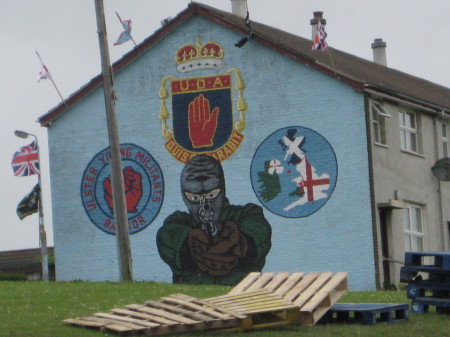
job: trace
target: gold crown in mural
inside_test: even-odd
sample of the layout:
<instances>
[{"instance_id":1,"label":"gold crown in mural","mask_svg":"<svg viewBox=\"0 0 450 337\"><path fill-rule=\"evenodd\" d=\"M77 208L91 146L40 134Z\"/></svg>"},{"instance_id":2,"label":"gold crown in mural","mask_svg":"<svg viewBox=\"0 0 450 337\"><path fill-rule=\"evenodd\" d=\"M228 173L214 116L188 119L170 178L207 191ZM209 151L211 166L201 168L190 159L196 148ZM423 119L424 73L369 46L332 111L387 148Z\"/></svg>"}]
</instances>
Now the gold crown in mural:
<instances>
[{"instance_id":1,"label":"gold crown in mural","mask_svg":"<svg viewBox=\"0 0 450 337\"><path fill-rule=\"evenodd\" d=\"M178 49L176 56L177 71L182 72L189 72L193 70L204 69L219 69L223 67L223 62L224 52L223 48L219 43L212 41L202 44L199 37L197 37L196 45L190 44L185 45Z\"/></svg>"}]
</instances>

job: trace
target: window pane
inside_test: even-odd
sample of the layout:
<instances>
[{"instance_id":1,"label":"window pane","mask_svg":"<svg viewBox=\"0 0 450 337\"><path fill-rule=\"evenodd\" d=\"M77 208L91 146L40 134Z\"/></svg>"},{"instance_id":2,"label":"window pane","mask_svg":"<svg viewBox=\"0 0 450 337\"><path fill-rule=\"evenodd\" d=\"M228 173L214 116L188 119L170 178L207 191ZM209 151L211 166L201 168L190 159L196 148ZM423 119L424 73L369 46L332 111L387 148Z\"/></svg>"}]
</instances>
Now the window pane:
<instances>
[{"instance_id":1,"label":"window pane","mask_svg":"<svg viewBox=\"0 0 450 337\"><path fill-rule=\"evenodd\" d=\"M387 144L386 135L386 120L385 118L381 118L379 122L380 143L384 144L385 145Z\"/></svg>"},{"instance_id":2,"label":"window pane","mask_svg":"<svg viewBox=\"0 0 450 337\"><path fill-rule=\"evenodd\" d=\"M417 208L411 207L410 209L409 207L410 215L410 230L413 231L417 232Z\"/></svg>"},{"instance_id":3,"label":"window pane","mask_svg":"<svg viewBox=\"0 0 450 337\"><path fill-rule=\"evenodd\" d=\"M411 126L411 122L410 115L407 113L405 113L404 116L404 123L405 127L406 127L410 128Z\"/></svg>"},{"instance_id":4,"label":"window pane","mask_svg":"<svg viewBox=\"0 0 450 337\"><path fill-rule=\"evenodd\" d=\"M415 152L417 152L417 145L416 134L412 133L409 133L410 142L410 146L409 146L408 150Z\"/></svg>"},{"instance_id":5,"label":"window pane","mask_svg":"<svg viewBox=\"0 0 450 337\"><path fill-rule=\"evenodd\" d=\"M416 225L415 229L416 231L421 233L423 229L422 228L422 222L421 209L419 208L415 208L415 225Z\"/></svg>"},{"instance_id":6,"label":"window pane","mask_svg":"<svg viewBox=\"0 0 450 337\"><path fill-rule=\"evenodd\" d=\"M448 157L448 137L447 128L447 124L442 124L442 139L443 153L443 157Z\"/></svg>"},{"instance_id":7,"label":"window pane","mask_svg":"<svg viewBox=\"0 0 450 337\"><path fill-rule=\"evenodd\" d=\"M417 242L416 243L417 247L417 251L423 251L423 238L421 237L416 237Z\"/></svg>"},{"instance_id":8,"label":"window pane","mask_svg":"<svg viewBox=\"0 0 450 337\"><path fill-rule=\"evenodd\" d=\"M400 131L401 143L401 149L405 150L407 149L406 146L406 132L402 130Z\"/></svg>"},{"instance_id":9,"label":"window pane","mask_svg":"<svg viewBox=\"0 0 450 337\"><path fill-rule=\"evenodd\" d=\"M380 132L379 128L377 124L374 124L374 140L376 143L380 143L381 141Z\"/></svg>"},{"instance_id":10,"label":"window pane","mask_svg":"<svg viewBox=\"0 0 450 337\"><path fill-rule=\"evenodd\" d=\"M409 124L410 122L410 127L414 129L416 129L415 115L411 113L408 113L408 115L410 120Z\"/></svg>"},{"instance_id":11,"label":"window pane","mask_svg":"<svg viewBox=\"0 0 450 337\"><path fill-rule=\"evenodd\" d=\"M372 109L372 117L374 121L378 121L380 117L379 116L379 115L375 109Z\"/></svg>"},{"instance_id":12,"label":"window pane","mask_svg":"<svg viewBox=\"0 0 450 337\"><path fill-rule=\"evenodd\" d=\"M409 212L409 208L405 208L403 211L403 226L405 230L410 230Z\"/></svg>"},{"instance_id":13,"label":"window pane","mask_svg":"<svg viewBox=\"0 0 450 337\"><path fill-rule=\"evenodd\" d=\"M371 107L373 112L381 116L386 117L391 117L390 113L386 110L384 106L378 102L372 102L372 103Z\"/></svg>"},{"instance_id":14,"label":"window pane","mask_svg":"<svg viewBox=\"0 0 450 337\"><path fill-rule=\"evenodd\" d=\"M374 140L377 143L379 143L381 139L380 134L380 128L378 122L377 122L374 120L373 126Z\"/></svg>"},{"instance_id":15,"label":"window pane","mask_svg":"<svg viewBox=\"0 0 450 337\"><path fill-rule=\"evenodd\" d=\"M423 251L423 241L422 237L412 236L411 237L411 247L412 251Z\"/></svg>"},{"instance_id":16,"label":"window pane","mask_svg":"<svg viewBox=\"0 0 450 337\"><path fill-rule=\"evenodd\" d=\"M404 236L405 248L406 253L411 251L411 247L410 236L406 234Z\"/></svg>"}]
</instances>

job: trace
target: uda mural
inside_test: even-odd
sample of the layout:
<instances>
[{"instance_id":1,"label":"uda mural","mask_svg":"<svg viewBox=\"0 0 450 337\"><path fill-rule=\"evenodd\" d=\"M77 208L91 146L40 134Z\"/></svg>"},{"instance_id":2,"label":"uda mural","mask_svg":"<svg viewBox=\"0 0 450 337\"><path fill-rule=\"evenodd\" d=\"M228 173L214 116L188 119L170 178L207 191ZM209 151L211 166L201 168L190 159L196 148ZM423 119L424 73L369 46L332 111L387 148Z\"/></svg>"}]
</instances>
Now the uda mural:
<instances>
[{"instance_id":1,"label":"uda mural","mask_svg":"<svg viewBox=\"0 0 450 337\"><path fill-rule=\"evenodd\" d=\"M220 161L228 159L238 148L244 137L242 132L245 128L245 112L247 108L243 95L245 85L239 69L233 68L220 75L184 78L177 78L171 75L166 76L162 79L160 91L158 96L161 101L159 116L161 122L162 136L166 141L165 146L168 152L180 162L185 163L194 156L200 154L208 154ZM195 45L190 44L182 46L176 53L177 72L186 73L196 70L205 69L219 70L223 68L224 49L218 42L209 42L202 44L199 36ZM169 98L171 102L172 118L172 128L168 127L167 123L170 117L167 101ZM237 121L233 121L233 109L234 105L240 116ZM237 92L237 102L233 102L232 96L233 89Z\"/></svg>"},{"instance_id":2,"label":"uda mural","mask_svg":"<svg viewBox=\"0 0 450 337\"><path fill-rule=\"evenodd\" d=\"M162 172L158 164L146 150L134 144L121 144L120 148L123 170L124 183L130 234L136 233L146 228L157 216L162 205L164 193L164 181ZM83 206L90 220L96 227L109 234L115 235L115 226L113 212L112 190L109 166L111 156L109 147L96 154L87 166L82 177L81 188L81 197Z\"/></svg>"},{"instance_id":3,"label":"uda mural","mask_svg":"<svg viewBox=\"0 0 450 337\"><path fill-rule=\"evenodd\" d=\"M180 181L182 197L189 212L177 211L166 218L157 235L157 245L160 256L170 267L173 273L173 283L202 283L234 285L251 271L261 271L265 263L265 259L271 247L271 227L265 218L261 207L253 204L242 206L231 205L226 196L224 173L220 161L208 155L199 155L192 158L185 166L182 171Z\"/></svg>"},{"instance_id":4,"label":"uda mural","mask_svg":"<svg viewBox=\"0 0 450 337\"><path fill-rule=\"evenodd\" d=\"M246 103L243 96L245 86L240 70L233 68L221 74L216 73L223 68L224 49L218 42L209 42L202 44L198 36L195 44L188 44L180 47L176 53L176 70L183 75L198 70L214 70L215 75L209 76L177 78L171 75L165 76L162 80L159 96L161 103L159 117L166 149L174 158L185 164L180 176L181 194L188 211L177 210L166 218L157 235L157 245L160 256L172 269L174 283L204 283L234 285L251 271L261 271L265 263L266 256L271 248L271 227L265 218L261 207L253 204L242 206L230 204L225 191L225 178L221 162L232 157L244 138ZM167 100L171 102L172 128L167 125L170 117ZM237 120L234 120L233 111L237 111Z\"/></svg>"},{"instance_id":5,"label":"uda mural","mask_svg":"<svg viewBox=\"0 0 450 337\"><path fill-rule=\"evenodd\" d=\"M278 130L266 138L257 150L252 161L251 170L251 179L254 191L262 204L271 212L280 216L291 218L296 218L309 216L318 210L328 201L332 194L336 183L338 170L336 156L331 146L326 139L311 129L291 126Z\"/></svg>"}]
</instances>

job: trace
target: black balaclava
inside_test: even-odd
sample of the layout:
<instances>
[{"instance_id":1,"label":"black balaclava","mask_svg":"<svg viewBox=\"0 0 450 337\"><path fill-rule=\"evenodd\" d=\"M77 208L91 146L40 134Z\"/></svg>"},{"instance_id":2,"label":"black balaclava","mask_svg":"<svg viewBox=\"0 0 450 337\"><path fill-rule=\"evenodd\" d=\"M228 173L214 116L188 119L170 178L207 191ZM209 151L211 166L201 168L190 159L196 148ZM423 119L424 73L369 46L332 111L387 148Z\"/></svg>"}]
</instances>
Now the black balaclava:
<instances>
[{"instance_id":1,"label":"black balaclava","mask_svg":"<svg viewBox=\"0 0 450 337\"><path fill-rule=\"evenodd\" d=\"M216 225L219 219L225 195L225 183L223 171L221 163L211 156L205 155L199 155L194 157L187 163L182 171L180 180L183 199L191 215L195 218L197 222L201 223L203 229L213 236L218 235Z\"/></svg>"}]
</instances>

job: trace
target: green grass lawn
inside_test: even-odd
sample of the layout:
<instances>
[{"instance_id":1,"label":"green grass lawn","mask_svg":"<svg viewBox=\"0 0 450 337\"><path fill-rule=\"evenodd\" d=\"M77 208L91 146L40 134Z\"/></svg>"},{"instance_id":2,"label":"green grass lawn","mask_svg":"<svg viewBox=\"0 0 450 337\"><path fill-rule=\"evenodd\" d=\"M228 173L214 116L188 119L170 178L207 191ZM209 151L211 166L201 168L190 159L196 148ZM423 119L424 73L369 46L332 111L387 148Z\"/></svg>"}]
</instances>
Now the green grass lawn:
<instances>
[{"instance_id":1,"label":"green grass lawn","mask_svg":"<svg viewBox=\"0 0 450 337\"><path fill-rule=\"evenodd\" d=\"M133 303L142 304L148 300L157 300L163 296L180 293L200 298L206 298L226 294L231 288L216 286L192 286L138 282L115 283L111 282L52 282L48 283L38 282L18 282L2 281L0 285L0 337L84 337L117 336L93 330L80 328L61 323L64 319L89 316L97 312L107 312L111 309ZM287 336L310 337L363 336L392 337L450 337L450 315L436 314L432 308L428 314L410 314L410 320L388 325L377 325L371 326L351 324L347 325L342 324L320 325L308 327L298 325L284 326L276 328L233 333L219 332L207 335L232 337L236 336L249 337L283 337ZM374 292L347 292L339 302L368 303L409 303L405 291L378 291ZM199 334L179 334L175 336L199 336Z\"/></svg>"}]
</instances>

